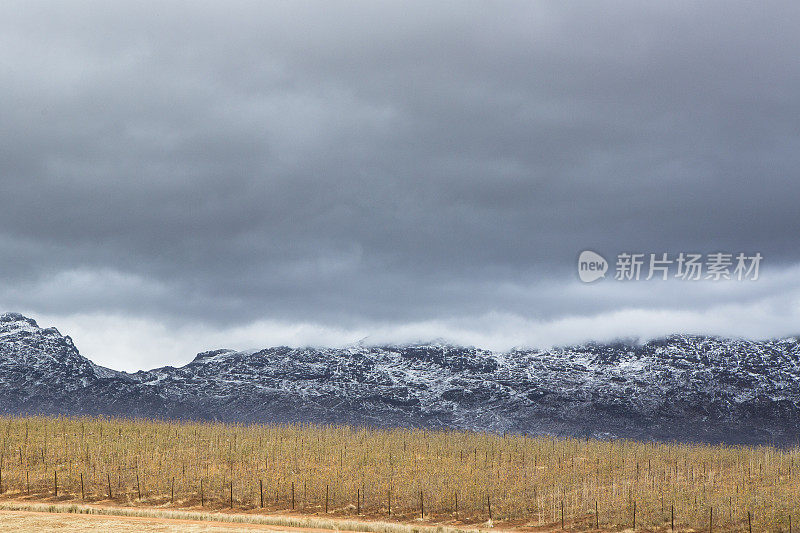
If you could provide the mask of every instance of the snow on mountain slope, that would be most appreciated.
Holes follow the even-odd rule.
[[[88,360],[80,356],[70,337],[63,336],[54,328],[41,329],[34,320],[15,313],[0,315],[0,378],[4,386],[13,386],[22,393],[33,393],[38,385],[48,385],[70,391],[80,389],[95,377],[92,365]]]
[[[759,342],[734,339],[677,335],[644,343],[589,344],[543,351],[517,350],[502,354],[442,344],[399,346],[354,346],[342,349],[276,347],[258,351],[216,350],[199,354],[191,363],[179,368],[168,367],[128,374],[99,367],[80,355],[69,338],[14,313],[0,316],[0,413],[31,412],[163,417],[255,422],[285,422],[300,421],[385,426],[415,426],[587,436],[742,443],[795,443],[800,433],[800,340],[791,338]]]

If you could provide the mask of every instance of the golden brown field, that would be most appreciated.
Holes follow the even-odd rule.
[[[799,449],[665,444],[532,437],[451,431],[389,430],[303,425],[271,426],[81,418],[0,418],[2,436],[0,501],[96,502],[134,507],[185,509],[206,512],[229,509],[253,515],[281,512],[323,517],[487,527],[489,520],[496,527],[562,529],[579,530],[625,530],[658,530],[678,530],[789,531],[789,519],[800,520],[800,484],[794,463],[800,456]]]

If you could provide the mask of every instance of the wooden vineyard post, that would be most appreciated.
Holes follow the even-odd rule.
[[[291,510],[295,510],[295,485],[293,481],[291,484]]]
[[[420,501],[420,510],[421,518],[425,519],[424,518],[424,506],[423,493],[421,489],[419,493]]]
[[[712,533],[713,519],[713,507],[714,506],[710,507],[709,524],[709,533]]]
[[[595,504],[595,529],[598,529],[599,531],[599,520],[598,507],[598,503],[596,499]]]
[[[229,486],[230,490],[230,507],[232,510],[233,506],[233,481],[231,481]]]
[[[674,531],[674,505],[675,504],[671,505],[671,531],[675,532]]]
[[[57,471],[54,470],[54,496],[57,497],[58,495],[58,486]]]
[[[391,517],[391,485],[388,490],[388,516]]]
[[[203,484],[203,480],[201,477],[200,482],[200,491],[201,507],[204,507],[204,499]]]
[[[84,488],[84,484],[83,473],[80,473],[80,477],[81,495],[81,500],[85,500]]]
[[[329,485],[326,484],[325,499],[325,512],[327,515],[328,511],[329,491]]]
[[[459,514],[458,505],[458,493],[456,490],[454,494],[455,506],[455,517],[457,521],[458,519],[458,512]]]
[[[170,503],[174,503],[174,491],[175,479],[173,475],[171,482],[171,499]]]
[[[488,493],[487,494],[487,503],[489,519],[491,522],[492,518],[492,511],[490,497]]]
[[[564,503],[562,499],[560,506],[561,522],[561,529],[564,530]]]
[[[749,510],[748,512],[748,529],[749,533],[752,533],[751,514]]]
[[[357,506],[356,504],[357,515],[359,515],[361,514],[360,505],[360,488],[357,488],[357,495],[356,500]]]
[[[260,507],[263,508],[264,506],[263,484],[263,480],[259,480],[260,498]]]
[[[138,471],[136,475],[137,489],[137,497],[140,502],[141,500],[141,496],[140,483]]]

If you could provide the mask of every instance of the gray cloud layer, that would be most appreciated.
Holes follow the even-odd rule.
[[[799,262],[800,126],[799,9],[795,3],[672,2],[661,5],[621,2],[559,4],[524,2],[277,2],[273,3],[10,2],[0,10],[0,303],[54,317],[98,313],[220,328],[263,319],[369,331],[370,325],[458,319],[471,320],[491,312],[544,321],[638,308],[700,313],[720,304],[753,305],[784,294],[783,306],[795,312],[800,289],[787,272]],[[576,254],[586,247],[603,252],[760,251],[765,257],[765,283],[720,289],[646,284],[611,290],[579,286],[574,273]]]

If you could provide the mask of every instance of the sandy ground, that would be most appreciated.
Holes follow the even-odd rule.
[[[221,533],[269,531],[274,532],[323,533],[331,530],[304,528],[295,528],[279,526],[255,524],[229,524],[197,521],[142,517],[126,517],[26,511],[8,511],[0,510],[0,532],[58,532],[62,533],[83,532],[107,532],[112,531],[116,533],[157,532]]]

